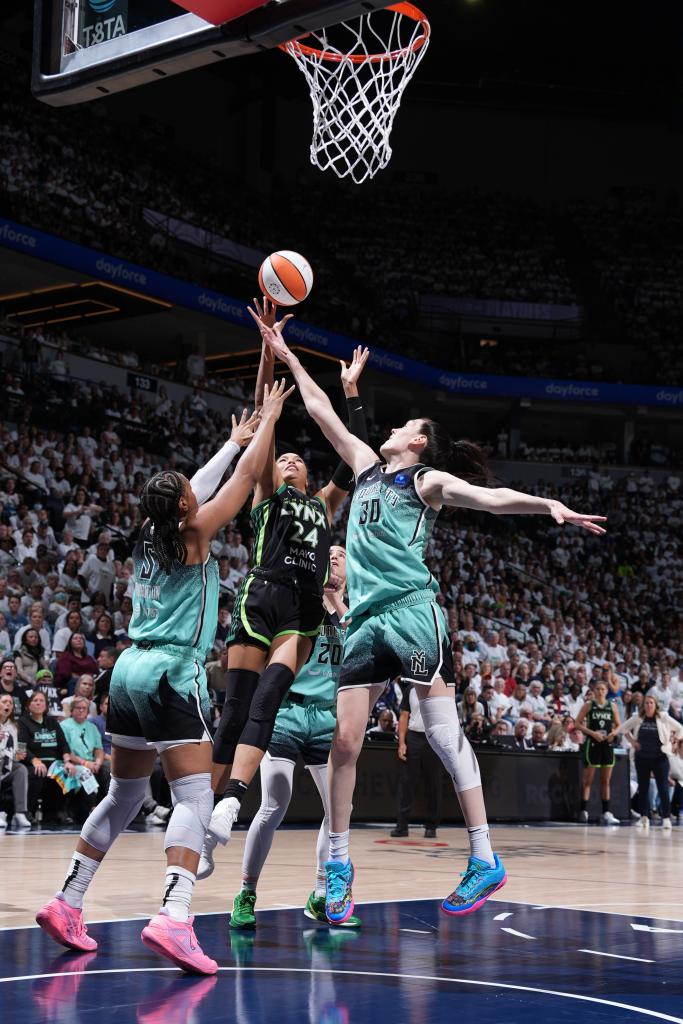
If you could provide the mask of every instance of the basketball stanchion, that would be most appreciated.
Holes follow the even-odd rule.
[[[310,150],[311,162],[322,170],[331,170],[341,178],[349,176],[355,183],[362,183],[387,166],[392,154],[390,139],[393,123],[405,89],[427,49],[430,36],[430,25],[425,15],[411,3],[401,2],[384,9],[370,11],[362,16],[281,44],[280,48],[294,59],[307,80],[313,106],[313,135]]]

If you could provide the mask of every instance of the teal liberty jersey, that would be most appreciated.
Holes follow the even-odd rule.
[[[397,600],[413,592],[431,590],[435,595],[439,590],[438,585],[425,563],[425,552],[438,512],[427,505],[416,491],[415,478],[428,468],[420,464],[392,473],[383,472],[382,464],[378,462],[358,476],[349,512],[346,546],[348,587],[350,602],[350,616],[356,617],[378,603]]]
[[[134,581],[133,612],[128,632],[134,641],[144,640],[196,648],[204,657],[212,645],[216,630],[219,586],[217,562],[211,555],[205,563],[187,566],[176,561],[170,574],[164,573],[154,559],[151,538],[151,525],[147,522],[142,530],[134,551]]]
[[[315,698],[322,703],[332,703],[335,699],[341,666],[344,629],[339,625],[339,616],[326,612],[310,656],[297,675],[291,688],[295,693]]]

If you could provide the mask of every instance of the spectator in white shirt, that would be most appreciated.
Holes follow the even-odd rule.
[[[507,657],[507,650],[500,642],[499,634],[495,631],[491,631],[487,635],[485,647],[487,660],[489,660],[495,670]]]
[[[111,597],[116,574],[113,561],[109,559],[109,543],[100,541],[96,547],[96,554],[88,556],[79,573],[80,581],[85,584],[89,594],[103,593],[108,603]]]
[[[666,714],[670,714],[670,707],[672,700],[671,677],[670,672],[663,672],[661,678],[658,683],[647,691],[647,695],[653,695],[657,700],[661,710]]]
[[[530,718],[535,722],[548,722],[548,717],[547,708],[545,700],[542,694],[542,683],[538,680],[533,680],[529,685],[528,691],[526,699],[526,703],[530,711]]]
[[[526,715],[529,710],[527,696],[527,687],[522,683],[517,683],[510,700],[509,708],[506,713],[506,717],[514,723],[521,717]]]

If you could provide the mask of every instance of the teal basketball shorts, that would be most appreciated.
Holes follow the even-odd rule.
[[[272,758],[289,760],[295,762],[300,753],[305,765],[309,766],[321,765],[327,762],[336,723],[335,709],[333,705],[316,703],[313,699],[310,703],[295,704],[285,698],[276,718],[274,732],[267,751]]]
[[[392,602],[371,608],[369,613],[352,619],[345,638],[341,671],[338,689],[365,687],[398,677],[407,682],[429,686],[438,676],[449,686],[455,686],[453,662],[449,636],[444,615],[435,601],[418,592]]]
[[[144,650],[135,646],[125,650],[116,662],[110,685],[107,731],[118,745],[143,750],[149,745],[160,745],[211,740],[211,706],[204,667],[196,651],[172,645],[162,645]]]

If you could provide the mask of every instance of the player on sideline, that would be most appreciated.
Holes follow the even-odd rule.
[[[309,655],[324,615],[322,596],[329,565],[330,523],[354,481],[348,466],[341,462],[329,483],[311,497],[307,495],[308,473],[304,461],[295,453],[285,453],[275,460],[273,440],[271,452],[254,495],[251,515],[254,533],[254,564],[239,588],[226,643],[229,647],[228,672],[225,700],[214,742],[213,790],[224,797],[214,807],[201,856],[197,877],[206,878],[214,869],[214,851],[218,843],[226,845],[239,812],[241,800],[253,778],[270,743],[276,716],[285,695]],[[349,368],[342,364],[342,381],[347,399],[351,429],[357,433],[365,428],[365,420],[358,397],[357,382],[369,354],[358,347]],[[273,379],[274,358],[264,343],[257,380],[255,404],[258,410],[265,383]],[[264,295],[262,308],[255,299],[255,321],[282,329],[290,314],[275,325],[275,309]]]
[[[86,820],[62,890],[36,914],[37,923],[54,938],[67,947],[86,951],[98,948],[83,923],[82,901],[89,884],[112,843],[138,813],[158,751],[171,789],[173,806],[165,838],[167,865],[162,908],[142,931],[143,942],[184,970],[214,975],[218,964],[202,952],[195,936],[189,911],[201,847],[213,804],[210,782],[211,736],[206,723],[210,706],[203,663],[214,637],[218,600],[218,574],[215,560],[210,556],[210,543],[217,531],[233,519],[259,478],[270,449],[275,423],[290,392],[283,383],[265,389],[259,424],[231,479],[223,486],[214,499],[200,506],[189,480],[173,470],[156,473],[147,481],[140,497],[145,520],[134,552],[135,580],[134,609],[129,632],[134,644],[117,661],[111,682],[107,727],[112,736],[112,768],[109,792]],[[202,495],[212,492],[224,470],[225,450],[200,471],[197,487]],[[239,425],[251,436],[258,417],[243,418]]]
[[[277,830],[283,819],[291,799],[295,763],[300,753],[316,785],[323,805],[324,817],[318,834],[315,890],[310,893],[304,912],[313,921],[328,922],[325,910],[326,862],[329,858],[329,804],[327,778],[327,763],[336,721],[335,708],[337,683],[340,671],[343,640],[341,621],[348,609],[343,601],[346,585],[346,555],[344,547],[333,545],[330,550],[330,577],[324,591],[325,616],[310,657],[297,675],[276,717],[274,733],[260,768],[262,798],[260,807],[249,828],[244,849],[241,890],[235,897],[229,926],[234,929],[253,929],[256,923],[255,910],[257,884]],[[351,917],[345,922],[345,926],[360,927],[359,918]]]
[[[619,819],[615,817],[609,809],[611,776],[615,762],[614,747],[608,738],[621,724],[619,713],[614,703],[607,699],[608,687],[604,682],[598,682],[594,688],[592,698],[583,705],[576,719],[576,727],[587,737],[584,746],[585,764],[582,783],[582,794],[579,821],[586,824],[589,820],[587,808],[595,772],[598,767],[601,773],[600,782],[602,805],[601,822],[606,825],[620,825]]]
[[[602,517],[577,514],[558,501],[531,496],[510,489],[475,486],[461,477],[482,478],[486,469],[482,451],[469,442],[452,442],[441,426],[430,419],[413,419],[393,430],[380,450],[385,466],[375,452],[346,429],[323,392],[307,374],[278,331],[261,322],[262,333],[275,354],[288,364],[310,415],[355,474],[356,486],[349,513],[347,548],[351,623],[346,634],[337,705],[337,724],[330,757],[331,822],[326,905],[328,920],[341,923],[353,913],[353,867],[349,858],[349,828],[356,769],[368,714],[380,693],[380,681],[397,675],[415,684],[427,737],[453,781],[468,830],[471,855],[460,885],[441,904],[447,914],[471,913],[506,883],[506,871],[491,846],[478,764],[471,746],[461,730],[453,696],[454,675],[445,619],[434,598],[440,589],[424,562],[425,547],[440,509],[445,505],[504,514],[546,514],[559,523],[571,522],[595,534],[603,534]],[[445,467],[458,469],[459,477],[445,471]]]

